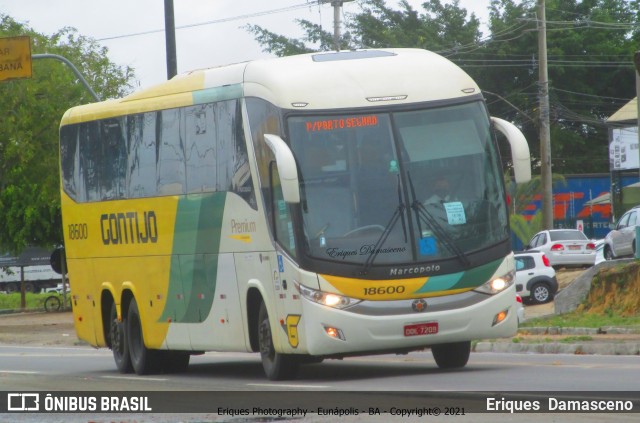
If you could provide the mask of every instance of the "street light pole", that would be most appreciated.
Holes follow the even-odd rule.
[[[175,24],[173,0],[164,0],[165,18],[165,27],[166,49],[167,71],[167,79],[173,78],[177,73],[176,41],[175,32]]]

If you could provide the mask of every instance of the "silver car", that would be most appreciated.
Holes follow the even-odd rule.
[[[587,238],[582,231],[572,229],[554,229],[538,232],[524,249],[529,250],[536,250],[544,253],[549,260],[551,265],[556,267],[565,266],[593,266],[595,262],[596,252],[595,243]]]
[[[614,228],[605,236],[603,254],[606,260],[610,260],[621,257],[628,256],[635,256],[636,232],[636,227],[640,222],[638,218],[640,213],[640,206],[635,206],[624,214],[619,220]]]

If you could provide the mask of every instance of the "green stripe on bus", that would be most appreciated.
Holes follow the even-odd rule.
[[[226,197],[226,193],[197,194],[183,197],[179,200],[174,231],[174,241],[167,301],[161,320],[166,321],[170,318],[173,322],[186,323],[196,323],[204,321],[210,313],[213,303],[217,276],[218,258],[221,239],[221,227]]]
[[[241,84],[235,84],[231,85],[205,89],[193,92],[193,104],[201,104],[210,103],[227,100],[241,98],[243,93],[242,86]]]
[[[503,261],[503,258],[495,261],[488,263],[466,271],[452,274],[429,277],[426,283],[420,289],[415,292],[419,293],[424,293],[469,288],[475,288],[487,282],[495,273],[497,269]]]

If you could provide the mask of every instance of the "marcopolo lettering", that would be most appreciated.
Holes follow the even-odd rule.
[[[390,276],[417,275],[421,275],[425,273],[431,272],[435,272],[440,271],[440,265],[436,264],[433,265],[404,268],[393,268],[389,271]]]
[[[101,214],[100,222],[103,245],[112,245],[156,243],[158,239],[157,219],[154,211],[146,211],[142,213],[134,211],[117,213]]]

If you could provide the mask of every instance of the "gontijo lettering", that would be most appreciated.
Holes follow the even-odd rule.
[[[102,239],[104,245],[114,245],[142,243],[156,243],[158,239],[157,219],[154,211],[146,211],[142,213],[135,211],[129,211],[131,212],[107,213],[101,215],[100,220]]]

